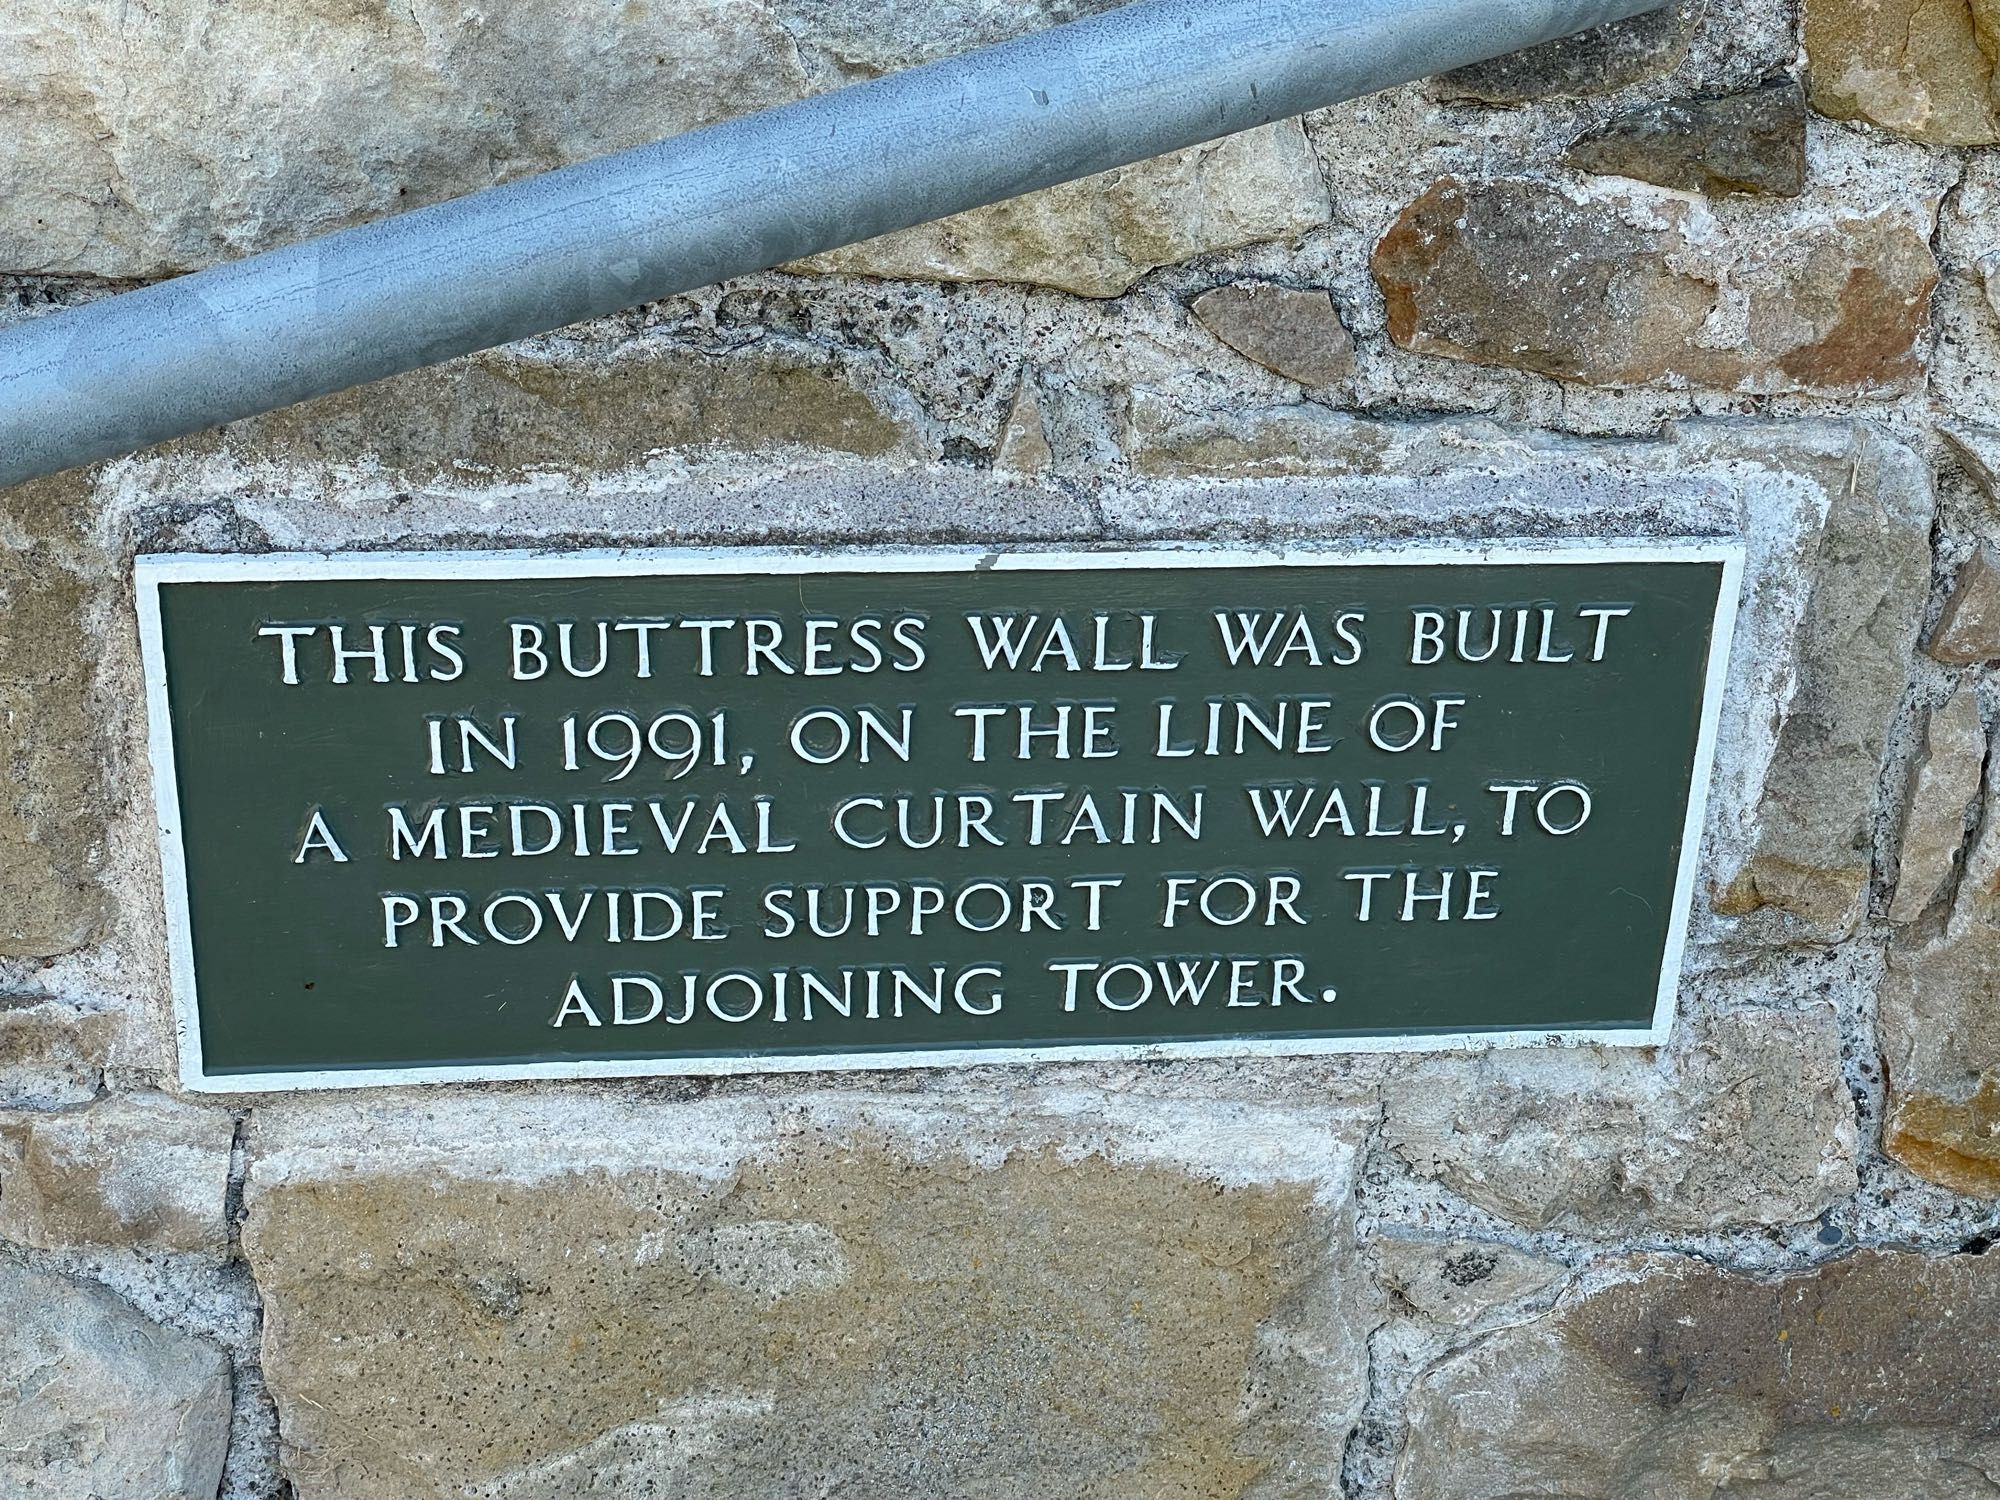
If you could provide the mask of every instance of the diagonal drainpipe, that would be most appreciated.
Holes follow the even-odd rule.
[[[144,446],[1188,146],[1657,8],[1663,0],[1138,0],[1117,10],[932,64],[50,315],[0,334],[0,487]]]

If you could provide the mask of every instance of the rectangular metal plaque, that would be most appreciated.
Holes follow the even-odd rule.
[[[185,1082],[194,1089],[241,1090],[411,1081],[914,1065],[1035,1059],[1407,1049],[1564,1040],[1657,1043],[1670,1023],[1740,568],[1733,545],[1653,543],[1326,551],[716,551],[141,558],[137,574]]]

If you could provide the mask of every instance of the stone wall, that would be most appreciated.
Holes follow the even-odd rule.
[[[2000,926],[2000,819],[1988,752],[2000,687],[2000,13],[1986,0],[1684,0],[1655,17],[0,495],[0,1491],[60,1500],[782,1495],[1663,1499],[2000,1496]],[[1667,1047],[427,1089],[231,1101],[178,1097],[129,573],[134,551],[686,542],[1579,535],[1742,535],[1751,555],[1678,1025]],[[1072,0],[512,0],[185,0],[158,8],[17,0],[0,11],[0,323],[1075,16]]]

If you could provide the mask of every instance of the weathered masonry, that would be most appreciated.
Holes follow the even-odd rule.
[[[0,1495],[332,1500],[786,1494],[1495,1500],[1527,1493],[1696,1500],[1999,1494],[2000,840],[1989,746],[2000,699],[2000,20],[1983,1],[1679,0],[1652,16],[0,492]],[[1104,7],[710,0],[699,6],[189,0],[151,13],[16,0],[0,30],[0,323],[11,327],[257,251],[962,51]]]

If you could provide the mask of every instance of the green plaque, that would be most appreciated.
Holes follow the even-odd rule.
[[[1741,560],[1727,543],[1640,543],[1262,551],[1183,546],[1139,551],[771,550],[140,558],[138,584],[185,1083],[222,1091],[400,1082],[1417,1048],[1568,1041],[1658,1043],[1670,1025]]]

